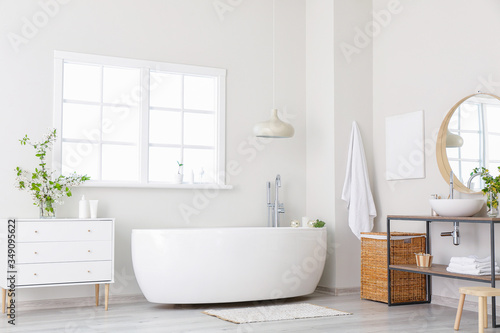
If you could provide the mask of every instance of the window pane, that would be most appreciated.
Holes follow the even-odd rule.
[[[461,133],[464,142],[461,148],[461,157],[467,159],[475,159],[479,160],[480,159],[480,155],[479,134]]]
[[[448,159],[454,158],[458,158],[459,156],[458,151],[459,153],[459,151],[458,147],[448,147],[447,149],[446,147],[446,152]]]
[[[101,96],[101,66],[69,64],[67,62],[64,66],[64,74],[63,97],[65,99],[78,100],[85,101],[100,102]]]
[[[140,77],[140,69],[127,69],[123,68],[103,67],[103,102],[108,103],[135,105],[139,104],[141,96]]]
[[[486,105],[486,123],[489,132],[495,132],[500,133],[500,129],[498,126],[500,123],[500,107],[498,106]]]
[[[210,149],[184,149],[184,169],[186,173],[189,173],[192,169],[194,173],[194,181],[198,183],[207,183],[214,182],[215,178],[214,170],[215,164],[214,160],[215,158],[214,154],[214,150]]]
[[[500,136],[498,135],[490,135],[488,136],[489,154],[489,159],[492,160],[500,160]]]
[[[499,175],[499,171],[498,167],[500,166],[500,163],[489,163],[489,165],[488,169],[490,174],[494,177],[498,176]]]
[[[184,115],[184,144],[190,145],[194,145],[213,146],[215,137],[215,118],[213,114],[201,114],[187,113],[187,111]]]
[[[181,125],[182,127],[181,118],[181,112],[176,112],[157,110],[150,110],[150,143],[165,144],[181,144]]]
[[[216,81],[214,77],[186,76],[184,76],[184,108],[187,109],[215,111],[215,96],[216,92],[215,85]]]
[[[463,103],[460,107],[461,129],[466,130],[472,130],[477,131],[479,128],[479,104],[471,104]]]
[[[139,118],[139,110],[135,107],[103,107],[102,136],[104,141],[110,141],[132,143],[138,143],[139,139],[139,129],[140,125]]]
[[[149,152],[149,181],[163,181],[170,182],[174,180],[174,176],[178,171],[178,166],[177,161],[181,161],[181,156],[180,149],[178,148],[150,147]]]
[[[103,145],[102,169],[102,180],[138,181],[138,157],[137,146],[109,145]]]
[[[63,106],[63,114],[62,118],[63,122],[62,137],[68,139],[75,139],[96,140],[100,140],[100,124],[101,120],[100,115],[100,107],[98,106],[64,103]]]
[[[99,180],[99,145],[87,143],[69,143],[63,142],[62,147],[62,173],[66,175],[75,172],[78,174],[86,174],[91,177],[92,180]]]
[[[150,72],[150,105],[153,107],[176,108],[182,108],[182,76],[180,75],[171,74],[156,72]]]

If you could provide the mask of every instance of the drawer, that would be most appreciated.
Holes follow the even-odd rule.
[[[112,221],[34,221],[32,222],[18,222],[16,232],[17,242],[40,242],[63,241],[108,241],[112,240],[113,229],[113,225]]]
[[[90,242],[49,242],[23,243],[17,244],[16,252],[17,256],[17,264],[35,263],[64,262],[84,261],[112,260],[112,241],[92,241]]]
[[[16,265],[17,269],[16,286],[40,285],[47,284],[62,284],[67,283],[111,281],[112,277],[112,261],[101,261],[99,262],[83,262],[61,263],[33,264],[22,264]]]

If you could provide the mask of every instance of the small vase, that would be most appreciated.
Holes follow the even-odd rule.
[[[55,211],[54,207],[51,202],[47,202],[41,201],[39,202],[40,212],[40,218],[42,219],[46,219],[55,218]]]
[[[181,174],[177,173],[176,175],[175,173],[174,180],[174,184],[181,184],[183,181],[183,174]]]
[[[488,210],[487,215],[490,217],[496,217],[498,214],[498,197],[496,193],[492,192],[488,192],[487,195],[487,208]]]

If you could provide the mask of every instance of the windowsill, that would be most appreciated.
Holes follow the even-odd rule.
[[[91,182],[91,181],[79,185],[79,187],[109,188],[151,188],[174,189],[186,189],[184,190],[196,189],[226,190],[233,189],[232,185],[217,184],[209,183],[184,183],[180,184],[166,183],[150,183],[144,184],[140,183],[108,182]]]

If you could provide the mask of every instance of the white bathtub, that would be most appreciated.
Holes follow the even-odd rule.
[[[326,255],[326,228],[277,228],[244,227],[238,228],[154,229],[140,229],[132,230],[132,257],[135,276],[142,291],[148,301],[155,303],[179,304],[215,303],[275,299],[306,295],[314,292],[323,271]]]

